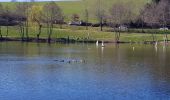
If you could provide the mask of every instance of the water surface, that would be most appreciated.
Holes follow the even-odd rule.
[[[10,42],[1,42],[0,45],[0,100],[170,100],[170,47],[165,47],[159,44],[157,48],[152,45],[139,45],[121,44],[123,45],[108,44],[103,48],[94,44],[51,44],[51,45],[43,43],[32,43]],[[68,60],[82,60],[85,62],[68,62]],[[61,60],[65,60],[64,62]]]

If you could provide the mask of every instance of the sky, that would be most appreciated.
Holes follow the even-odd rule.
[[[77,1],[75,0],[34,0],[37,1]],[[12,0],[0,0],[0,2],[10,2]],[[29,0],[16,0],[21,2],[26,1],[31,1]]]

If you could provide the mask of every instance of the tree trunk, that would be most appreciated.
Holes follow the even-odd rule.
[[[41,31],[42,25],[39,25],[39,33],[37,35],[37,39],[38,41],[41,34]]]
[[[103,23],[102,22],[103,18],[101,16],[100,21],[100,30],[103,31],[103,24],[102,26]]]
[[[87,20],[86,23],[86,30],[88,30],[88,24],[87,26],[88,22]]]
[[[168,44],[168,36],[166,32],[166,41]]]
[[[29,39],[28,30],[28,21],[26,21],[26,27],[25,25],[26,30],[25,28],[26,32],[26,36],[28,42]]]
[[[144,21],[144,16],[142,14],[142,33],[144,33],[144,24],[143,19]]]
[[[163,26],[165,35],[166,41],[167,42],[168,42],[168,38],[167,31],[166,32],[165,28],[167,25],[164,13],[163,16]]]
[[[24,28],[21,24],[19,25],[20,29],[21,37],[22,41],[24,41]]]
[[[49,35],[48,38],[48,43],[51,43],[51,35]]]
[[[152,42],[155,42],[155,39],[154,32],[151,32],[152,36]],[[152,29],[153,31],[153,25],[151,25]]]
[[[53,32],[53,23],[50,23],[49,28],[48,41],[48,43],[51,43],[51,36]]]
[[[115,31],[115,41],[117,44],[117,38],[118,34],[117,36],[117,31]]]
[[[2,40],[2,30],[0,25],[0,37]]]
[[[9,32],[8,27],[7,25],[6,28],[6,39],[8,36],[8,32],[9,34],[8,30]]]
[[[120,37],[120,30],[119,29],[114,32],[116,32],[115,35],[115,42],[118,43],[119,43]]]
[[[152,32],[152,42],[155,42],[154,32]]]
[[[121,42],[120,41],[120,28],[118,31],[118,39],[117,43]]]

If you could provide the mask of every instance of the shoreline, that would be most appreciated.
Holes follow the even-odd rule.
[[[122,44],[155,44],[156,42],[158,43],[162,43],[160,44],[164,43],[164,41],[150,41],[136,42],[119,41],[119,42],[112,41],[108,41],[104,40],[105,41],[101,40],[90,40],[91,39],[87,40],[77,40],[73,39],[61,38],[55,38],[57,39],[52,38],[50,43],[91,43],[93,44],[97,42],[98,41],[98,43],[103,43],[101,42],[105,43],[109,43]],[[0,38],[0,42],[10,41],[14,41],[27,42],[42,43],[48,43],[48,39],[44,38],[38,38],[40,39],[34,38],[28,38],[30,39],[24,38],[25,39],[18,38],[6,37],[8,38],[4,37],[2,38]],[[170,44],[168,42],[170,41],[168,40],[166,44]]]

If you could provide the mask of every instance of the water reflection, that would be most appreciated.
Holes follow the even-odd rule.
[[[155,53],[155,45],[134,45],[136,44],[128,45],[120,45],[108,44],[103,48],[98,45],[97,49],[95,44],[51,44],[51,45],[40,43],[41,44],[33,43],[22,43],[18,42],[14,43],[8,42],[1,42],[0,47],[0,99],[5,100],[9,100],[13,99],[20,100],[53,100],[60,99],[67,100],[65,99],[73,100],[78,99],[85,100],[89,99],[96,100],[159,100],[170,100],[170,79],[169,81],[170,73],[170,64],[169,60],[170,56],[170,48],[166,46],[166,51],[162,50],[160,45]],[[85,60],[85,63],[62,63],[53,61],[56,59],[67,59],[65,58],[74,59],[81,59]],[[132,47],[135,47],[135,50],[133,51]]]

